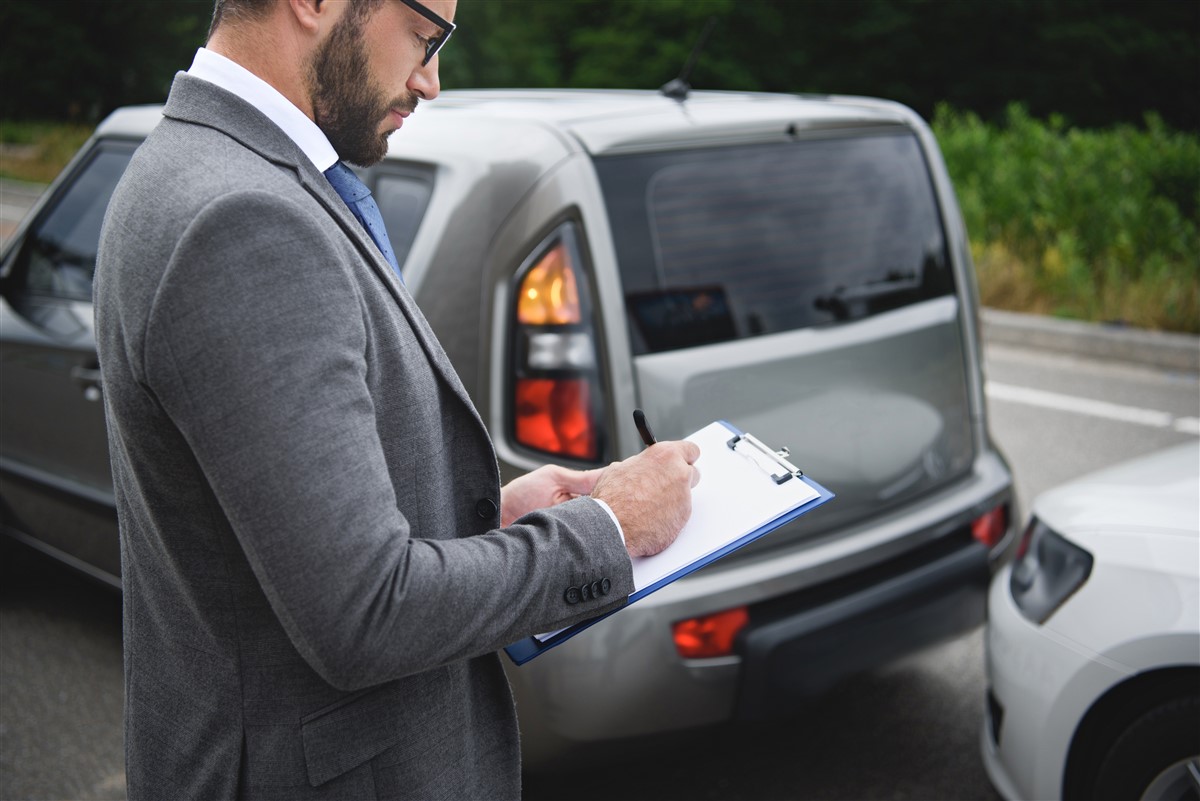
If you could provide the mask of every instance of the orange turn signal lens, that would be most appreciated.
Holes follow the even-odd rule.
[[[515,395],[515,436],[518,442],[530,448],[585,460],[598,459],[598,437],[592,422],[590,390],[588,379],[517,379]]]
[[[563,325],[580,323],[583,319],[577,281],[565,244],[561,241],[544,254],[522,279],[518,292],[517,322],[528,325]]]
[[[739,607],[709,615],[677,622],[673,624],[673,639],[678,652],[682,657],[690,659],[710,658],[731,655],[736,636],[750,621],[747,607]]]
[[[1001,504],[973,520],[971,524],[972,535],[975,539],[989,548],[995,547],[1005,536],[1008,526],[1007,505]]]

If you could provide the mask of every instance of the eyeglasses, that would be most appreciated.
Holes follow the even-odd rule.
[[[407,6],[442,29],[441,35],[427,40],[425,56],[422,65],[427,65],[446,43],[456,28],[455,24],[444,19],[417,0],[400,0]]]

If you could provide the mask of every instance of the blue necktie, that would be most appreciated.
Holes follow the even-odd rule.
[[[379,209],[368,188],[347,165],[339,161],[323,173],[330,183],[368,233],[397,274],[401,275],[399,265],[393,250]]]

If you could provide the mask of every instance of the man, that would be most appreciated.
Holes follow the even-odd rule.
[[[130,799],[325,798],[516,798],[521,794],[515,712],[496,649],[534,632],[554,629],[617,607],[633,589],[629,556],[656,553],[671,542],[689,515],[697,449],[688,443],[662,443],[627,461],[584,473],[547,466],[500,489],[496,459],[483,424],[438,343],[389,262],[387,243],[361,199],[338,160],[367,165],[383,157],[387,138],[418,105],[438,95],[437,50],[451,31],[456,0],[218,0],[207,46],[173,86],[161,123],[136,154],[108,210],[96,273],[96,318],[122,542],[126,678],[127,781]],[[579,598],[582,584],[608,589]]]

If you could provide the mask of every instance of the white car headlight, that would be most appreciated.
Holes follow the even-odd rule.
[[[1044,623],[1063,602],[1084,584],[1090,574],[1094,560],[1091,554],[1063,537],[1036,518],[1032,518],[1023,535],[1011,573],[1010,590],[1015,603],[1024,617],[1038,624]]]

